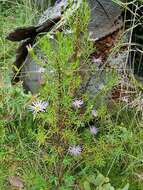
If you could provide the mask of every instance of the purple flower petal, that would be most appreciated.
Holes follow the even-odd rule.
[[[96,135],[98,133],[99,129],[95,127],[90,127],[90,132],[92,135]]]
[[[93,110],[92,111],[92,115],[95,117],[99,116],[98,115],[97,110],[95,109]]]
[[[72,145],[74,146],[70,146],[68,150],[69,154],[75,156],[81,155],[80,154],[82,150],[82,148],[78,145]]]
[[[31,103],[33,104],[29,106],[29,110],[32,112],[34,113],[32,114],[36,114],[40,112],[45,112],[46,111],[46,107],[50,104],[48,102],[42,101],[38,101],[36,102],[36,101]]]
[[[76,108],[81,108],[84,102],[82,101],[84,100],[76,100],[73,102],[73,106]]]

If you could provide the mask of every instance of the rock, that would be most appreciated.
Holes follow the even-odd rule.
[[[120,7],[111,0],[97,0],[99,1],[91,0],[86,1],[88,2],[91,9],[91,17],[89,25],[89,35],[90,39],[94,41],[106,36],[113,32],[117,30],[122,26],[121,11]],[[38,24],[42,24],[43,23],[48,19],[52,19],[61,15],[62,10],[66,8],[68,1],[69,0],[62,0],[59,2],[58,0],[53,7],[49,7],[43,14],[40,19]]]
[[[28,91],[30,91],[34,94],[38,92],[41,85],[42,85],[43,81],[43,77],[42,77],[44,72],[44,68],[40,66],[40,65],[36,63],[30,55],[28,55],[24,63],[24,64],[23,68],[21,72],[21,76],[23,80],[23,84],[24,88]],[[38,59],[43,63],[43,67],[45,63],[43,60],[42,55],[41,57],[42,53],[37,49],[36,48],[35,52],[38,57]]]
[[[91,8],[91,17],[89,25],[89,36],[90,40],[96,41],[112,33],[117,30],[122,26],[122,22],[120,18],[121,12],[120,8],[114,3],[110,0],[101,0],[95,3],[95,0],[88,0],[88,2]],[[42,76],[43,74],[43,70],[40,65],[39,65],[28,55],[26,60],[25,60],[23,69],[22,70],[22,77],[24,81],[24,86],[33,93],[37,93],[40,87],[43,82]],[[57,1],[53,7],[49,7],[40,18],[38,25],[40,25],[46,21],[48,19],[52,19],[61,15],[62,10],[66,8],[68,0],[60,0],[62,1]],[[91,80],[88,88],[86,89],[93,91],[93,93],[97,93],[95,92],[102,86],[103,76],[101,76],[101,80],[99,80],[99,84],[93,88],[95,81],[97,82],[96,78],[94,75],[93,80]],[[38,57],[41,57],[39,52],[35,47],[35,51],[37,52]]]

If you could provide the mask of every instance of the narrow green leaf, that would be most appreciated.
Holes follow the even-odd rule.
[[[105,178],[102,174],[98,174],[98,177],[97,175],[95,182],[97,187],[98,186],[99,186],[107,182],[107,178]]]
[[[109,188],[111,188],[111,184],[109,182],[108,184],[104,184],[102,188],[104,190],[113,190]]]
[[[129,188],[129,184],[128,184],[123,188],[120,190],[128,190]]]
[[[96,179],[94,175],[91,175],[87,178],[90,183],[96,185]]]
[[[87,190],[91,190],[90,185],[88,181],[85,181],[84,184],[84,189]]]

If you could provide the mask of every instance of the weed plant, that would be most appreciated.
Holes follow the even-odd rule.
[[[81,6],[67,22],[67,27],[72,29],[73,33],[69,35],[64,32],[56,32],[53,40],[50,33],[39,39],[37,45],[42,53],[45,64],[37,56],[34,49],[29,49],[29,55],[39,64],[45,69],[44,83],[41,87],[40,91],[37,95],[25,94],[20,83],[14,86],[10,85],[10,66],[14,59],[13,59],[15,44],[8,43],[4,40],[5,32],[15,25],[22,25],[22,23],[31,23],[24,18],[25,13],[31,14],[27,7],[22,4],[18,3],[16,7],[5,7],[3,11],[1,24],[5,30],[1,32],[1,48],[0,59],[1,65],[0,98],[0,189],[5,190],[12,189],[9,182],[9,176],[18,176],[22,179],[25,190],[71,190],[76,189],[83,190],[104,190],[122,188],[122,190],[142,190],[142,163],[143,159],[142,146],[143,148],[142,110],[140,106],[141,100],[141,92],[137,85],[135,89],[136,92],[133,103],[122,101],[109,101],[111,96],[111,91],[117,86],[121,79],[116,70],[104,70],[105,82],[102,88],[97,88],[97,93],[93,96],[86,88],[87,82],[94,73],[98,76],[99,72],[96,65],[92,63],[90,55],[95,49],[93,43],[89,42],[87,28],[90,15],[87,3],[83,2]],[[12,10],[18,11],[16,13],[19,17],[18,21],[6,24],[7,16],[11,15]],[[133,79],[128,82],[136,84]]]

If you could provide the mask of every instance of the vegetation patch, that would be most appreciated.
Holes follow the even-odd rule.
[[[0,79],[0,190],[16,189],[33,190],[143,190],[143,117],[142,83],[134,75],[128,67],[124,67],[120,70],[107,63],[116,58],[119,53],[125,52],[127,63],[132,49],[132,42],[124,44],[122,36],[104,59],[103,67],[99,67],[98,63],[102,61],[93,57],[97,51],[96,42],[90,42],[88,32],[88,25],[90,18],[90,11],[87,2],[83,1],[80,6],[72,15],[66,14],[66,24],[62,27],[62,31],[50,31],[38,37],[34,47],[27,45],[28,56],[32,60],[42,69],[42,77],[39,89],[35,95],[30,92],[26,93],[21,81],[12,86],[11,81],[13,74],[13,63],[15,59],[15,51],[17,44],[12,43],[5,39],[6,35],[12,28],[29,25],[37,19],[38,8],[29,1],[2,1],[0,20],[1,26],[0,35],[0,64],[1,68]],[[131,5],[138,7],[142,6],[142,2],[136,1],[125,3],[117,1],[123,8],[131,11]],[[72,33],[67,32],[66,28],[71,29]],[[115,59],[120,63],[121,59]]]

